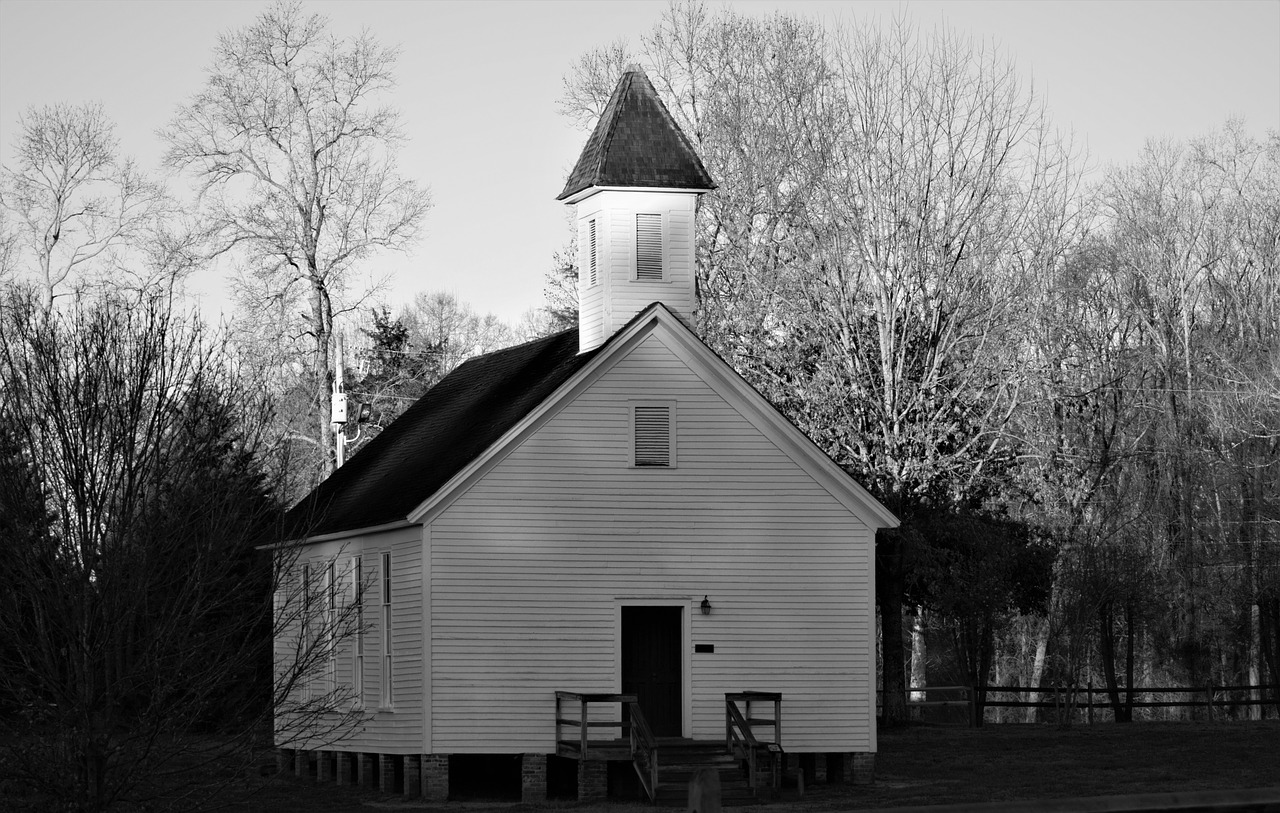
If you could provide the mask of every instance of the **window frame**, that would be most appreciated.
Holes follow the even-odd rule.
[[[668,262],[666,246],[667,222],[667,214],[662,212],[642,211],[636,211],[632,222],[633,228],[634,249],[631,276],[632,281],[647,284],[656,284],[670,282],[668,271]],[[658,268],[659,276],[655,277],[647,276],[643,278],[640,274],[640,256],[641,252],[640,229],[640,219],[646,217],[657,218],[658,227]]]
[[[382,642],[383,646],[382,659],[382,689],[380,701],[381,709],[394,709],[394,650],[393,601],[394,595],[392,589],[392,555],[390,551],[381,552],[380,594],[382,609]]]
[[[364,679],[365,642],[364,635],[364,593],[362,556],[358,554],[352,557],[351,570],[352,599],[354,606],[355,634],[353,644],[352,689],[354,702],[357,708],[363,707],[365,686]]]
[[[678,420],[678,405],[676,400],[638,400],[628,402],[629,456],[628,463],[630,468],[636,470],[668,470],[678,468],[678,434],[677,430]],[[667,429],[668,451],[666,464],[637,463],[637,428],[636,421],[637,409],[652,408],[667,407]]]

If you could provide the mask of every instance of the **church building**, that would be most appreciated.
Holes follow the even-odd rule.
[[[549,773],[573,772],[579,799],[599,798],[623,776],[649,798],[684,800],[685,769],[701,760],[756,795],[802,768],[808,780],[869,781],[876,749],[876,643],[873,562],[876,529],[896,527],[898,520],[699,339],[692,329],[695,302],[695,215],[699,199],[716,185],[641,69],[622,77],[558,199],[577,208],[580,314],[578,328],[472,359],[459,366],[289,513],[304,564],[310,573],[328,573],[329,606],[351,600],[363,587],[361,632],[335,644],[322,688],[349,687],[364,721],[343,739],[280,743],[285,766],[332,782],[378,782],[386,790],[443,801],[462,766],[501,756],[518,766],[522,799],[546,799]]]

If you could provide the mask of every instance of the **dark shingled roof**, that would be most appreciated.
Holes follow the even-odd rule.
[[[572,329],[546,338],[474,358],[456,368],[286,515],[286,530],[290,538],[302,538],[399,522],[533,410],[599,351],[579,354],[578,330]]]
[[[643,70],[632,69],[624,73],[557,200],[562,200],[592,186],[648,187],[710,190],[716,187],[690,142],[659,98]]]

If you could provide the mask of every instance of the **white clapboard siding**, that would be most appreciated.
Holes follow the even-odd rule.
[[[586,269],[589,252],[588,223],[594,219],[597,223],[597,255],[601,277],[596,285],[590,285],[585,272],[580,273],[581,342],[584,350],[596,347],[652,303],[659,301],[688,324],[691,320],[695,305],[693,225],[697,194],[693,192],[661,192],[635,189],[601,191],[581,201],[578,207],[580,269]],[[638,272],[637,219],[639,215],[659,217],[661,224],[662,261],[660,278],[644,279]]]
[[[708,739],[724,737],[724,693],[751,690],[783,692],[784,746],[794,752],[874,750],[874,627],[872,598],[873,532],[731,403],[702,381],[683,360],[652,333],[432,520],[430,530],[432,749],[440,753],[549,752],[554,748],[554,691],[618,692],[618,624],[622,604],[678,602],[687,616],[687,734]],[[630,403],[656,400],[676,403],[677,465],[671,469],[631,466]],[[705,594],[715,607],[708,617],[697,610]],[[714,653],[693,653],[698,643],[715,645]]]
[[[302,558],[318,568],[333,559],[344,584],[344,601],[351,595],[347,588],[352,556],[361,555],[367,588],[364,597],[366,631],[364,637],[365,658],[363,708],[367,717],[362,727],[337,743],[322,741],[298,744],[293,747],[322,747],[330,750],[420,753],[423,749],[424,705],[422,565],[422,528],[417,526],[310,545],[303,550]],[[392,564],[393,592],[394,706],[387,709],[381,696],[383,668],[381,570],[383,553],[390,551]],[[353,685],[356,641],[354,635],[340,644],[336,679],[348,686]]]

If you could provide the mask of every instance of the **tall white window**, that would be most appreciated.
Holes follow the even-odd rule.
[[[637,213],[636,218],[636,280],[660,281],[663,279],[663,259],[662,218],[661,214]]]
[[[391,553],[385,551],[382,555],[381,582],[383,645],[382,697],[382,705],[388,707],[394,704],[392,671],[394,658],[393,643]]]
[[[355,556],[352,561],[351,574],[351,594],[355,603],[355,649],[353,669],[352,687],[355,701],[358,705],[363,703],[364,695],[364,598],[363,594],[364,586],[362,570],[362,556]]]
[[[327,565],[325,575],[325,612],[323,621],[327,662],[326,666],[327,680],[327,690],[331,691],[336,689],[336,653],[337,595],[336,562],[331,559]]]
[[[597,220],[593,217],[588,223],[588,243],[587,260],[589,284],[593,285],[597,284],[598,276],[598,252],[597,229]]]
[[[311,617],[313,610],[313,592],[314,588],[311,582],[311,567],[309,563],[303,563],[301,571],[301,580],[300,587],[302,594],[301,598],[302,612],[300,630],[300,645],[298,651],[302,658],[306,668],[301,676],[304,699],[310,699],[312,695],[312,680],[314,676],[312,669],[315,662],[312,658],[314,651],[313,631],[314,627]]]
[[[635,404],[631,406],[632,449],[632,465],[636,467],[671,467],[675,465],[675,441],[673,427],[674,405],[670,403]]]

